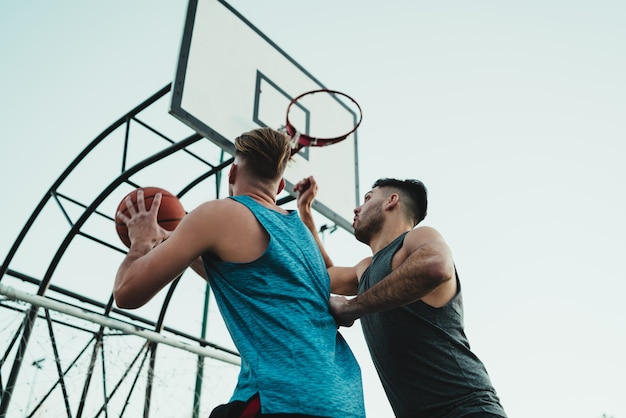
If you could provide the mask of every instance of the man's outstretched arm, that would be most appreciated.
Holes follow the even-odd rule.
[[[318,187],[314,177],[310,176],[297,183],[294,187],[294,191],[298,192],[297,202],[299,214],[301,219],[313,235],[324,259],[331,281],[331,292],[335,294],[346,295],[356,295],[358,288],[358,282],[361,274],[369,264],[371,258],[369,257],[363,260],[353,267],[336,267],[329,255],[326,251],[317,230],[312,213],[312,203],[317,193]]]
[[[409,304],[426,297],[438,290],[437,300],[430,301],[436,305],[449,301],[456,291],[455,277],[454,268],[450,249],[436,230],[426,227],[422,227],[407,233],[404,244],[408,255],[401,264],[382,280],[367,291],[352,299],[337,297],[331,298],[331,310],[338,324],[342,326],[351,326],[356,319],[371,313],[385,311]]]

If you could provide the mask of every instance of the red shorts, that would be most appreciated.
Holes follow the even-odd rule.
[[[256,394],[246,402],[242,401],[236,401],[226,404],[220,405],[213,410],[208,418],[258,418],[256,417],[271,418],[321,418],[323,417],[309,415],[297,414],[262,414],[261,411],[260,396]]]

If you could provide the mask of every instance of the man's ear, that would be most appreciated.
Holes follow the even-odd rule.
[[[228,183],[232,185],[235,181],[238,166],[234,163],[232,165],[231,163],[230,169],[228,175]]]
[[[386,200],[386,209],[391,209],[398,205],[400,198],[399,194],[395,193],[391,193]]]
[[[285,181],[282,177],[279,183],[278,190],[276,194],[278,195],[285,187]]]

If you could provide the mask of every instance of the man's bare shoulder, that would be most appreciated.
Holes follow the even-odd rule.
[[[183,241],[185,246],[191,241],[198,249],[199,254],[210,252],[215,254],[224,261],[241,262],[247,262],[258,258],[267,245],[267,238],[262,228],[250,210],[244,205],[232,199],[224,198],[202,203],[187,215],[183,220],[172,237]]]
[[[412,230],[405,236],[401,250],[399,252],[399,257],[403,259],[407,257],[414,252],[421,248],[430,247],[434,246],[438,248],[448,248],[447,244],[442,234],[435,228],[428,226],[420,226]]]
[[[444,239],[441,233],[436,229],[430,226],[421,226],[415,228],[409,232],[406,236],[404,240],[405,244],[410,243],[419,245],[424,244],[431,241],[443,241]]]
[[[224,198],[204,202],[188,213],[181,223],[189,233],[195,232],[204,234],[209,231],[215,232],[229,229],[241,223],[250,213],[245,206],[229,198]]]
[[[245,206],[234,200],[229,198],[223,198],[219,199],[207,201],[201,204],[195,209],[190,213],[197,212],[205,216],[209,216],[213,217],[222,216],[230,214],[232,215],[234,210],[236,212],[246,210]]]

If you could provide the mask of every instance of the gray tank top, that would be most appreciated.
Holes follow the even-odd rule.
[[[483,363],[472,351],[464,331],[462,294],[459,280],[457,275],[457,295],[443,308],[435,308],[421,301],[388,311],[364,316],[360,321],[375,366],[394,412],[397,417],[452,417],[473,412],[487,412],[506,417]],[[359,285],[359,294],[363,293],[390,274],[393,255],[402,247],[406,233],[398,237],[386,247],[374,255],[371,265],[362,275]]]

